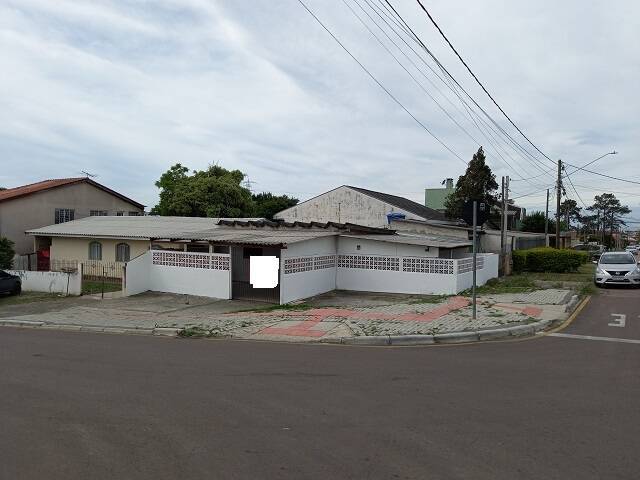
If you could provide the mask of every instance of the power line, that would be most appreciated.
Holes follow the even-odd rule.
[[[471,69],[452,44],[420,0],[416,0],[419,5],[424,12],[453,51],[474,79],[495,105],[511,124],[527,141],[531,145],[541,154],[547,159],[555,164],[555,162],[537,147],[512,120],[489,92]]]
[[[465,160],[441,140],[422,122],[406,107],[362,64],[329,29],[307,6],[302,0],[297,0],[303,7],[314,19],[362,69],[381,89],[409,115],[431,136],[448,151],[466,165],[469,164]]]
[[[388,0],[377,0],[382,5],[388,13],[384,15],[388,17],[391,12],[401,21],[404,26],[402,30],[428,54],[447,78],[454,82],[455,86],[460,89],[496,128],[506,137],[512,142],[516,150],[519,150],[534,161],[539,163],[544,166],[541,161],[534,156],[521,145],[492,118],[479,104],[464,88],[437,58],[408,24]],[[460,94],[453,85],[448,85],[462,103],[469,107],[465,100],[460,95]],[[532,163],[537,168],[544,171],[538,164]],[[397,36],[399,34],[394,30]]]
[[[367,30],[404,71],[405,71],[421,90],[437,105],[439,109],[477,145],[483,144],[472,136],[470,132],[466,129],[436,100],[423,85],[394,54],[380,38],[347,2],[346,0],[342,0],[345,5]],[[431,80],[415,63],[373,18],[357,0],[352,0],[369,19],[402,54],[413,67],[437,89],[435,85]],[[496,150],[498,157],[520,177],[522,177],[519,173],[501,154],[496,147],[486,135],[484,135]],[[443,98],[448,98],[443,95]],[[372,6],[367,2],[370,7]]]
[[[640,185],[640,182],[611,176],[590,170],[587,169],[583,167],[578,167],[572,164],[565,162],[565,164],[589,173],[601,176],[607,178],[611,179],[628,183]],[[572,174],[574,173],[576,172],[572,172]]]
[[[574,192],[576,193],[577,197],[580,201],[585,209],[588,207],[581,197],[576,188],[572,180],[568,174],[564,176],[569,180],[569,182],[572,187]]]

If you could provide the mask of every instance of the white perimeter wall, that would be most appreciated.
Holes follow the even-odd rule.
[[[386,265],[396,265],[393,259],[397,259],[398,270],[386,270],[384,265],[372,268],[337,268],[336,289],[363,291],[397,293],[424,294],[445,294],[456,293],[456,276],[448,274],[416,273],[402,271],[402,257],[420,258],[428,258],[444,264],[450,260],[437,260],[438,254],[438,248],[419,246],[345,237],[339,237],[338,250],[339,255],[353,256],[357,258],[368,257],[374,257],[379,261],[392,263]],[[349,260],[342,264],[356,263]]]
[[[292,244],[281,250],[280,283],[280,303],[282,304],[334,290],[336,286],[336,250],[337,236],[330,236]],[[299,259],[293,264],[286,260]]]
[[[476,278],[476,286],[483,286],[489,279],[498,277],[499,254],[478,254],[477,263],[482,262],[482,268],[477,267]],[[456,292],[460,292],[472,288],[473,282],[473,271],[457,274],[457,287]]]
[[[135,295],[150,290],[151,251],[148,251],[143,254],[127,262],[125,266],[125,295]]]
[[[129,296],[149,290],[153,291],[201,296],[224,299],[231,299],[230,261],[228,254],[206,254],[182,252],[156,252],[168,259],[165,263],[174,263],[171,265],[154,263],[153,257],[154,251],[150,251],[128,262],[126,269],[126,291]],[[215,259],[226,259],[227,269],[197,268],[186,266],[188,259],[197,259],[200,263],[208,258]]]
[[[62,272],[34,271],[13,270],[8,270],[8,273],[21,277],[23,291],[44,292],[54,293],[74,295],[80,295],[82,287],[82,277],[81,270],[75,273],[69,274]]]

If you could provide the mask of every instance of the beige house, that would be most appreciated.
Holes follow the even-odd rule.
[[[42,248],[45,249],[49,246],[44,241],[35,246],[33,237],[24,234],[28,230],[91,216],[135,216],[144,214],[144,205],[137,202],[88,178],[72,178],[47,180],[32,184],[0,191],[0,235],[8,238],[15,243],[16,254],[21,255],[32,253]]]

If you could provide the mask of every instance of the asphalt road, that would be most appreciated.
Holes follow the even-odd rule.
[[[410,348],[345,347],[214,340],[186,340],[0,328],[0,479],[361,479],[636,479],[640,470],[640,344],[556,337],[488,344]],[[596,298],[568,330],[575,335],[637,336],[640,291],[627,291],[623,299],[608,294]],[[626,327],[602,327],[608,313],[624,313],[629,313]]]

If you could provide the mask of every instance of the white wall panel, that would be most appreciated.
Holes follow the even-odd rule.
[[[43,292],[74,295],[80,295],[82,287],[82,275],[80,271],[70,274],[62,272],[36,271],[12,270],[7,270],[8,273],[19,276],[22,283],[22,291]]]

